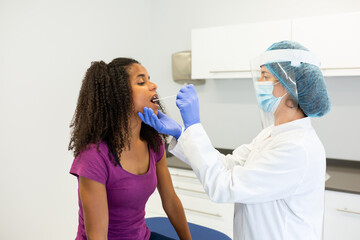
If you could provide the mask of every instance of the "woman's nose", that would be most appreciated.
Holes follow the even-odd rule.
[[[150,81],[149,88],[151,90],[156,90],[157,89],[157,85],[155,83],[151,82]]]

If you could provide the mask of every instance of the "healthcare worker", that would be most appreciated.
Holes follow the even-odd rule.
[[[212,201],[220,203],[235,203],[234,216],[234,240],[296,240],[320,240],[322,236],[326,159],[324,147],[311,124],[311,117],[321,117],[329,111],[331,106],[323,76],[319,68],[319,61],[310,51],[298,43],[289,41],[282,41],[272,45],[259,57],[251,61],[255,90],[260,109],[262,122],[265,127],[250,144],[243,145],[235,149],[231,155],[223,155],[213,147],[200,121],[198,98],[192,85],[184,86],[178,94],[176,102],[184,122],[185,130],[172,119],[160,112],[156,116],[151,109],[144,108],[144,114],[139,113],[139,117],[146,123],[154,127],[157,131],[174,136],[169,147],[170,152],[191,166]]]

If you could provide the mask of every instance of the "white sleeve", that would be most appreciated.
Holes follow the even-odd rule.
[[[219,157],[219,153],[212,145],[206,133],[201,124],[195,124],[190,127],[182,134],[177,143],[171,151],[174,155],[181,154],[189,163],[212,201],[227,203],[231,202],[248,203],[253,203],[270,201],[287,197],[295,192],[303,176],[307,166],[306,154],[301,146],[290,142],[280,143],[274,146],[269,150],[258,153],[258,158],[247,161],[245,166],[240,165],[241,159],[230,168],[228,164],[225,166]]]
[[[215,149],[214,149],[217,153],[216,155],[218,160],[220,160],[224,165],[227,169],[232,169],[235,165],[239,165],[243,166],[252,148],[253,142],[249,144],[244,144],[234,150],[232,154],[228,154],[226,155],[222,154]],[[185,163],[189,165],[190,165],[190,163],[183,151],[184,150],[180,147],[175,147],[177,146],[177,142],[175,138],[173,137],[170,142],[168,149],[172,154]]]

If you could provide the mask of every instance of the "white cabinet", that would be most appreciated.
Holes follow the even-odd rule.
[[[318,56],[322,63],[321,67],[325,76],[360,76],[360,31],[356,30],[360,27],[360,13],[350,13],[341,15],[316,17],[310,18],[267,22],[251,23],[232,26],[197,29],[192,30],[191,40],[192,50],[192,79],[199,79],[240,78],[251,78],[250,65],[249,63],[252,58],[256,57],[262,53],[273,43],[285,40],[289,40],[296,41],[302,44]]]
[[[281,21],[254,23],[232,26],[201,29],[196,29],[192,31],[192,78],[197,79],[206,78],[204,79],[215,78],[251,78],[250,65],[250,59],[256,57],[266,50],[272,43],[284,40],[290,40],[291,36],[291,20],[287,21]]]
[[[185,170],[174,168],[169,168],[175,190],[183,205],[188,222],[208,227],[224,233],[232,238],[233,232],[233,211],[234,209],[233,204],[220,204],[211,202],[203,189],[203,188],[196,176],[191,170]],[[146,206],[146,217],[166,216],[165,212],[163,211],[159,194],[156,190],[155,192],[150,198]]]
[[[360,239],[360,195],[356,194],[352,194],[333,191],[328,191],[328,189],[325,193],[325,204],[324,227],[324,233],[323,240],[337,240],[341,239],[348,240],[356,240]]]
[[[311,18],[293,20],[292,40],[301,43],[318,56],[322,63],[321,68],[325,76],[343,76],[360,75],[360,32],[358,29],[360,25],[360,13],[349,13],[340,15],[315,17]]]

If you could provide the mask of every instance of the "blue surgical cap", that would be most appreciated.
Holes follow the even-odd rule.
[[[331,104],[322,72],[317,66],[307,63],[302,63],[298,66],[292,66],[290,61],[288,62],[281,62],[282,70],[277,63],[268,63],[264,65],[278,80],[286,89],[289,93],[298,103],[298,104],[305,114],[310,117],[320,117],[328,113],[331,107]],[[297,42],[287,41],[281,41],[271,45],[266,51],[269,51],[279,49],[298,49],[308,51],[309,50]],[[285,75],[283,69],[288,75],[292,75],[295,79],[296,85],[296,89],[293,88],[294,84],[291,83]]]

